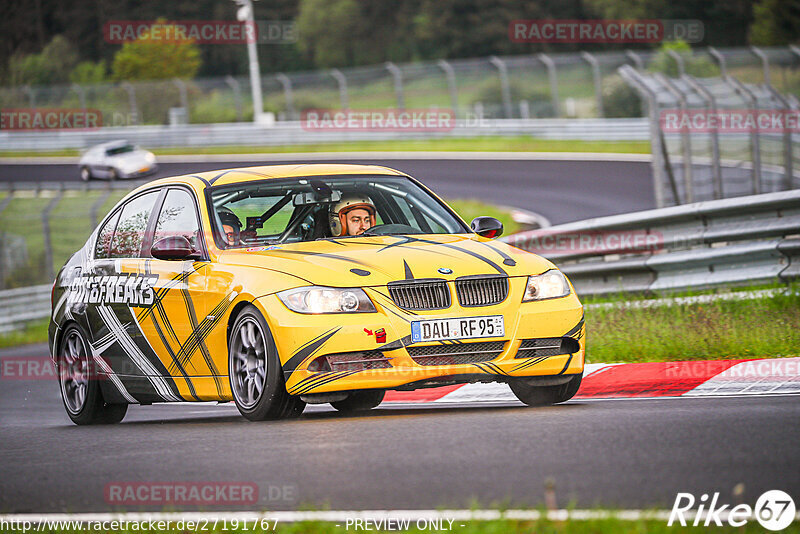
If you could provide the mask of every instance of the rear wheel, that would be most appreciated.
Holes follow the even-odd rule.
[[[259,311],[252,305],[243,309],[237,318],[232,330],[229,343],[229,375],[231,387],[236,405],[242,415],[249,420],[254,421],[296,417],[300,415],[305,407],[305,403],[298,397],[289,395],[286,390],[283,374],[275,344],[268,326]]]
[[[582,374],[574,375],[569,381],[563,384],[552,386],[542,386],[532,385],[523,379],[512,380],[509,384],[512,391],[520,401],[530,406],[545,406],[564,402],[572,398],[577,392],[580,386],[582,379]]]
[[[365,391],[355,391],[349,394],[347,398],[340,401],[332,402],[331,405],[337,410],[343,412],[349,412],[366,411],[376,407],[382,402],[385,395],[385,390],[367,390]]]
[[[111,424],[120,422],[124,417],[128,408],[128,404],[109,404],[105,403],[99,386],[97,374],[93,371],[92,359],[84,333],[76,324],[66,328],[57,358],[60,388],[64,405],[68,415],[73,422],[78,425],[101,424]]]

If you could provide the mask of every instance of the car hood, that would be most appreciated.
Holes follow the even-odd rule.
[[[431,278],[452,280],[461,276],[495,274],[511,276],[524,276],[541,273],[555,266],[548,260],[498,241],[466,234],[462,235],[440,235],[360,237],[228,250],[221,253],[218,259],[219,263],[266,268],[299,277],[313,284],[336,287],[379,286],[396,280]]]

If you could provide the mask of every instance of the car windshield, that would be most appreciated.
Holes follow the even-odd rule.
[[[106,151],[106,155],[111,156],[118,155],[135,151],[136,147],[133,145],[122,145],[124,146],[119,146],[107,149]]]
[[[264,181],[213,188],[209,196],[210,211],[213,215],[215,240],[220,248],[232,248],[329,239],[342,239],[361,236],[467,233],[471,230],[442,203],[410,179],[396,176],[325,176],[302,179]]]

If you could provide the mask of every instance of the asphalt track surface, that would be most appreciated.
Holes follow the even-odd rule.
[[[458,508],[504,503],[513,507],[537,507],[543,504],[546,479],[553,478],[558,505],[670,509],[678,492],[721,493],[720,502],[735,502],[730,492],[737,483],[745,483],[743,502],[752,502],[767,489],[781,489],[796,496],[800,491],[796,454],[800,433],[800,404],[797,397],[704,398],[574,401],[558,406],[533,409],[514,403],[436,407],[428,405],[383,405],[365,415],[343,416],[326,405],[309,407],[299,420],[258,423],[245,422],[231,405],[176,405],[132,406],[122,424],[108,427],[76,427],[66,418],[55,380],[3,380],[0,386],[0,513],[135,511],[161,511],[162,507],[144,506],[113,507],[104,500],[105,485],[122,482],[220,481],[253,482],[260,488],[257,505],[209,507],[205,510],[329,508],[333,510]],[[2,351],[0,361],[7,357],[44,355],[45,346],[37,346]]]
[[[655,205],[650,166],[647,162],[623,161],[512,160],[460,159],[444,160],[416,159],[348,159],[344,157],[335,162],[380,164],[401,170],[419,179],[439,195],[446,199],[469,198],[532,211],[543,215],[555,224],[602,216],[652,209]],[[0,159],[0,181],[34,182],[39,181],[79,181],[77,165],[57,164],[4,164]],[[155,178],[219,169],[258,165],[259,162],[216,162],[189,163],[162,163]],[[303,163],[302,159],[276,160],[272,158],[262,164]]]

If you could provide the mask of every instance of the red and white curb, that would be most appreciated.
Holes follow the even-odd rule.
[[[774,394],[800,394],[800,358],[780,358],[776,359],[759,359],[608,364],[586,364],[581,386],[575,398],[623,398],[729,396]],[[387,392],[384,402],[395,403],[433,403],[504,402],[517,400],[506,383],[467,384],[409,391],[393,391]]]

